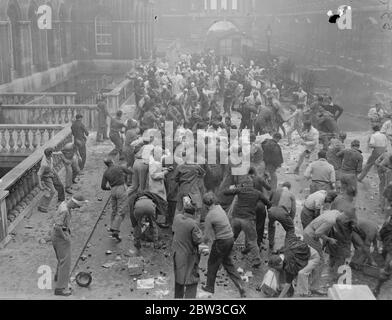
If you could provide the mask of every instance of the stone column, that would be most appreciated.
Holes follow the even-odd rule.
[[[30,74],[35,72],[35,68],[33,68],[33,51],[32,47],[31,26],[31,21],[21,21],[20,24],[21,46],[22,52],[21,51],[22,65],[22,73],[24,73],[19,76],[26,76]]]

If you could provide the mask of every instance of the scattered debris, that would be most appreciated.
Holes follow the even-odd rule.
[[[39,242],[41,244],[46,244],[46,240],[44,239],[40,239]]]
[[[33,229],[33,227],[31,226],[25,226],[26,229]]]
[[[167,285],[168,282],[166,278],[164,277],[159,276],[155,281],[155,284],[160,285]]]
[[[97,197],[99,198],[96,200],[101,201],[103,200],[102,197]]]
[[[111,255],[113,252],[111,250],[107,250],[106,253],[106,255]]]
[[[239,274],[243,274],[244,272],[244,271],[240,266],[237,270],[237,271]]]
[[[204,291],[199,291],[197,294],[197,298],[201,299],[205,299],[213,297],[212,296],[212,294]]]
[[[245,276],[241,276],[241,278],[244,282],[248,283],[249,281],[249,277],[244,275]]]
[[[89,248],[91,247],[91,244],[89,242],[86,247]]]
[[[87,256],[85,255],[83,255],[79,258],[83,261],[85,261],[87,258]]]
[[[159,290],[155,292],[154,291],[154,295],[158,297],[159,298],[163,298],[165,296],[169,295],[170,291],[168,290]]]
[[[130,276],[132,277],[142,275],[144,266],[144,263],[143,258],[139,257],[130,257],[127,264],[128,271]]]
[[[244,276],[249,278],[253,277],[253,275],[252,271],[247,271],[244,275]]]
[[[103,264],[102,267],[106,268],[110,268],[114,266],[116,263],[117,262],[110,262]]]
[[[147,279],[143,279],[137,280],[137,289],[154,289],[154,278],[151,278]]]
[[[120,255],[117,255],[115,259],[117,261],[121,261],[122,259]]]

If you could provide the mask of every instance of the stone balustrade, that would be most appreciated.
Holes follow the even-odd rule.
[[[0,243],[5,242],[7,237],[30,209],[35,206],[40,199],[39,195],[42,192],[38,185],[38,179],[37,175],[43,155],[45,149],[51,147],[58,151],[62,149],[64,145],[72,141],[72,133],[69,125],[59,132],[49,141],[38,149],[4,176],[0,183]],[[62,162],[60,156],[54,155],[54,167],[56,171],[60,171],[62,167]]]
[[[42,104],[40,105],[3,105],[2,110],[3,116],[6,120],[7,124],[11,123],[22,124],[56,124],[58,125],[67,124],[74,120],[77,114],[82,114],[84,123],[88,129],[96,129],[98,109],[96,105],[73,105],[69,104],[59,105],[50,105]]]
[[[22,105],[30,103],[37,104],[74,104],[77,93],[75,92],[11,92],[7,93],[0,93],[0,98],[3,102],[3,104],[14,105]]]
[[[35,151],[38,147],[42,146],[50,140],[60,131],[64,128],[64,126],[58,125],[0,125],[0,156],[11,153],[18,153],[29,154]]]
[[[130,98],[133,92],[133,80],[129,79],[125,79],[110,92],[106,93],[103,93],[103,96],[107,98],[107,106],[109,113],[113,114],[114,113],[119,110],[120,110],[121,106]]]

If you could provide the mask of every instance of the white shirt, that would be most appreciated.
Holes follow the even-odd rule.
[[[384,113],[383,109],[380,109],[378,112],[376,108],[377,107],[374,107],[370,109],[368,115],[369,118],[374,121],[378,121],[382,119],[384,117]]]
[[[369,145],[369,147],[375,148],[376,147],[386,148],[388,145],[388,140],[385,134],[382,133],[378,131],[378,132],[373,133],[370,138]]]
[[[305,201],[304,204],[305,207],[310,210],[321,210],[325,202],[326,197],[327,195],[327,191],[323,190],[320,190],[308,196]]]
[[[385,122],[382,127],[380,131],[380,132],[384,134],[390,139],[392,139],[392,120],[389,120]]]

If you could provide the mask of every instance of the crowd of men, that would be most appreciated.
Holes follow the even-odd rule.
[[[209,254],[207,280],[204,291],[214,294],[217,272],[222,265],[239,291],[241,298],[246,296],[244,284],[232,259],[234,245],[242,232],[246,243],[241,253],[249,256],[252,268],[258,269],[262,266],[263,244],[269,242],[269,267],[282,275],[279,296],[300,296],[325,295],[327,290],[320,285],[321,274],[328,256],[331,283],[337,282],[338,268],[351,259],[351,266],[376,265],[371,249],[378,251],[378,240],[382,243],[384,262],[380,279],[375,292],[379,292],[382,284],[392,274],[392,224],[389,211],[392,200],[391,172],[392,158],[389,147],[392,138],[392,122],[379,105],[369,111],[369,117],[373,132],[368,143],[373,152],[364,167],[360,141],[354,140],[349,142],[350,147],[346,147],[347,135],[339,128],[338,121],[344,110],[328,96],[312,96],[299,87],[292,93],[290,105],[285,107],[280,93],[286,84],[273,72],[277,61],[263,69],[252,62],[248,65],[235,65],[227,59],[219,61],[212,51],[202,55],[181,55],[177,64],[173,67],[162,61],[139,66],[136,72],[129,75],[134,81],[136,109],[131,119],[123,120],[123,113],[119,110],[113,118],[108,113],[104,98],[98,102],[99,126],[96,139],[97,143],[109,138],[115,147],[105,160],[106,170],[102,179],[102,190],[110,190],[112,207],[110,235],[115,241],[121,242],[120,226],[124,218],[129,216],[132,222],[135,248],[143,255],[142,239],[152,240],[155,250],[160,250],[159,232],[170,227],[173,233],[172,246],[176,298],[195,298],[200,277],[199,272],[200,253]],[[55,215],[53,243],[59,263],[56,294],[69,295],[68,283],[70,260],[69,226],[71,209],[82,205],[85,200],[82,196],[74,196],[67,202],[63,202]],[[357,194],[357,181],[362,182],[373,166],[376,166],[380,181],[380,206],[386,221],[381,230],[373,221],[357,217],[355,206]],[[74,143],[66,146],[60,155],[66,167],[66,192],[72,194],[72,185],[86,161],[86,138],[89,134],[82,123],[82,116],[78,115],[72,126]],[[296,144],[302,150],[293,174],[302,173],[309,181],[309,193],[300,211],[290,181],[279,181],[276,172],[287,160],[282,154],[281,143],[286,136],[288,145]],[[53,169],[52,150],[46,150],[39,174],[41,187],[49,190],[39,205],[40,211],[47,212],[50,201],[57,189],[59,202],[64,201],[64,187]],[[200,151],[200,141],[207,142],[216,139],[216,162],[196,162],[194,149]],[[275,243],[277,222],[285,231],[284,248],[278,248]],[[245,172],[236,175],[234,168],[243,167],[247,155],[250,160]],[[166,139],[159,141],[148,133],[157,129]],[[221,150],[226,148],[230,158],[229,162],[220,161]],[[168,121],[173,122],[174,130],[169,139],[165,130]],[[243,132],[249,132],[249,149],[240,137]],[[297,216],[301,222],[303,230],[294,227]],[[206,149],[202,155],[206,160],[208,156]],[[352,244],[356,250],[352,259]],[[110,117],[110,129],[106,126]]]

